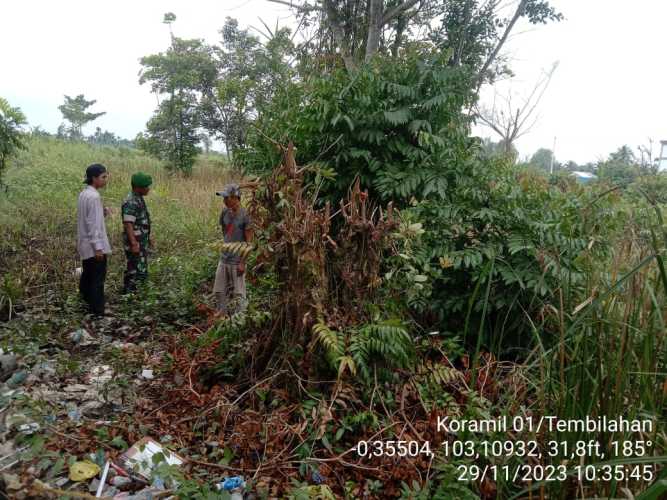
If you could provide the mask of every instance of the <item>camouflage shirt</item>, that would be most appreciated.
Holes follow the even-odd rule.
[[[129,193],[122,205],[121,214],[123,223],[130,222],[134,224],[134,234],[141,247],[144,248],[148,245],[151,228],[150,216],[145,202],[143,196],[138,194],[133,191]],[[123,233],[123,239],[125,250],[130,250],[129,240],[125,231]]]

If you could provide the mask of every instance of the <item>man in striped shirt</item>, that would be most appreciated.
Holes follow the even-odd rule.
[[[97,316],[103,316],[105,311],[104,283],[107,269],[107,256],[111,254],[111,249],[106,230],[104,218],[108,213],[108,209],[103,208],[101,198],[98,190],[107,186],[108,174],[106,168],[100,164],[92,164],[86,170],[86,177],[84,181],[87,185],[81,192],[78,199],[77,212],[77,227],[78,231],[77,248],[82,261],[83,271],[80,278],[79,288],[81,296],[88,305],[90,312]]]

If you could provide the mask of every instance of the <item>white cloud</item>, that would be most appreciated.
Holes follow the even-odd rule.
[[[203,38],[210,42],[217,41],[226,16],[237,17],[242,25],[260,26],[259,16],[272,27],[279,17],[281,25],[290,24],[289,9],[263,0],[193,0],[189,1],[125,0],[104,3],[76,0],[57,2],[45,0],[0,1],[2,72],[0,79],[0,94],[22,108],[32,125],[39,124],[54,131],[62,120],[57,107],[63,100],[63,94],[74,95],[82,93],[89,99],[97,99],[95,110],[108,112],[87,128],[98,126],[130,138],[143,129],[157,103],[148,88],[138,84],[139,58],[165,49],[169,42],[168,28],[161,23],[164,12],[173,11],[178,17],[173,29],[178,36]],[[662,97],[667,68],[663,61],[663,25],[667,17],[667,3],[654,0],[552,0],[553,4],[567,16],[563,22],[535,27],[524,24],[506,46],[518,81],[517,90],[530,86],[542,70],[558,59],[560,65],[540,106],[540,119],[533,131],[517,142],[521,155],[529,155],[540,147],[551,147],[554,136],[558,137],[556,154],[559,159],[583,162],[605,155],[625,142],[633,147],[647,142],[647,138],[667,139],[667,101]]]
[[[262,0],[248,0],[134,1],[122,0],[104,3],[77,0],[62,2],[23,0],[19,2],[0,2],[2,60],[3,74],[0,80],[0,95],[8,98],[11,104],[22,108],[31,125],[39,125],[54,132],[63,119],[57,108],[63,101],[63,94],[73,96],[82,93],[89,99],[97,99],[97,104],[90,110],[108,112],[87,127],[88,134],[97,126],[110,130],[123,137],[132,138],[143,128],[157,104],[147,85],[139,86],[140,57],[167,49],[169,42],[169,28],[161,22],[165,12],[175,12],[177,19],[173,27],[175,35],[186,38],[203,38],[212,43],[217,41],[226,16],[237,17],[243,25],[259,25],[258,16],[273,24],[279,16],[283,25],[288,9]]]
[[[560,160],[593,161],[626,144],[632,147],[648,143],[649,137],[657,141],[667,138],[667,103],[662,97],[664,82],[667,78],[667,67],[661,61],[663,57],[663,26],[667,16],[667,3],[653,0],[637,0],[630,2],[615,0],[558,0],[551,2],[567,17],[563,22],[537,27],[514,37],[508,45],[508,51],[516,56],[511,65],[520,82],[516,87],[527,92],[542,69],[559,59],[560,64],[539,108],[540,120],[530,134],[519,140],[517,146],[522,156],[529,155],[541,147],[551,148],[556,135],[556,157]]]

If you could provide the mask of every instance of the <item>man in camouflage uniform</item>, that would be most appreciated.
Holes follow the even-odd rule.
[[[151,176],[142,172],[136,172],[131,179],[131,185],[132,189],[122,205],[121,213],[124,230],[123,235],[124,248],[127,260],[127,267],[124,277],[124,293],[134,292],[139,281],[145,281],[148,274],[148,251],[152,244],[150,216],[144,198],[149,193],[152,182]]]

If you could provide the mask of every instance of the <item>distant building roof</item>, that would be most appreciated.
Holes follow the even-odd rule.
[[[589,172],[577,171],[572,171],[571,173],[577,177],[583,179],[593,179],[597,177],[597,176]]]

